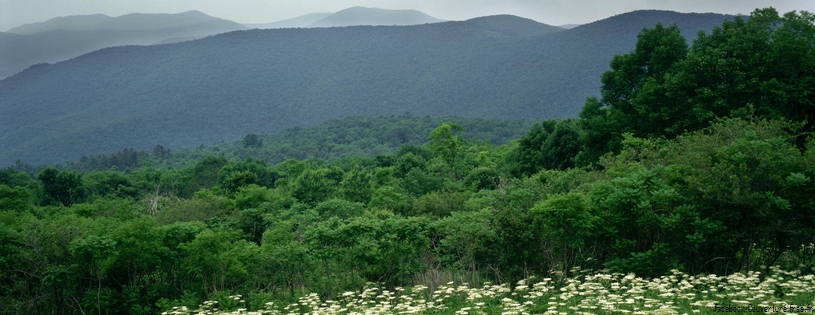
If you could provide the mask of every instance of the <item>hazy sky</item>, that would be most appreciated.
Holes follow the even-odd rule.
[[[353,6],[377,7],[387,9],[416,9],[435,17],[448,20],[462,20],[479,16],[498,14],[512,14],[555,25],[574,23],[580,24],[594,21],[625,12],[642,9],[658,9],[685,12],[711,12],[731,14],[749,14],[754,8],[772,6],[782,12],[797,10],[815,11],[815,0],[598,0],[351,0],[347,1],[331,0],[0,0],[0,32],[23,24],[44,21],[51,18],[61,16],[99,13],[114,16],[137,12],[144,13],[177,13],[192,10],[198,10],[210,15],[242,23],[267,23],[315,12],[334,12]]]

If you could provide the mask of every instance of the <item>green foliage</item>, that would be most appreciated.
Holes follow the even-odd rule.
[[[236,171],[228,174],[222,183],[222,186],[227,193],[232,193],[238,190],[243,187],[254,184],[257,184],[258,180],[258,176],[254,173],[250,171]]]
[[[111,195],[119,197],[136,197],[138,193],[138,189],[134,185],[129,179],[129,178],[118,172],[106,171],[108,172],[92,172],[85,175],[82,178],[86,193],[92,196],[101,197]]]
[[[426,171],[419,168],[412,168],[410,171],[403,175],[400,182],[400,186],[409,194],[413,196],[421,196],[433,191],[441,189],[449,179],[444,177],[443,173],[434,173],[430,171]]]
[[[7,211],[12,211],[24,213],[28,212],[34,208],[33,197],[29,191],[23,187],[18,187],[12,188],[4,184],[0,184],[0,209]]]
[[[403,177],[407,174],[413,169],[416,168],[420,171],[424,171],[425,165],[428,159],[415,154],[411,152],[409,152],[399,155],[394,164],[394,169],[395,175],[399,177]]]
[[[440,218],[449,216],[452,212],[464,211],[464,202],[468,199],[468,195],[464,193],[435,191],[426,194],[416,199],[413,206],[412,214],[419,216],[423,216],[433,218]]]
[[[182,263],[184,272],[195,278],[201,278],[201,286],[204,291],[205,298],[213,294],[227,289],[245,281],[249,275],[249,263],[255,254],[257,255],[258,247],[254,244],[241,239],[238,234],[230,231],[215,231],[208,229],[204,229],[196,235],[194,240],[188,243],[179,244],[179,248],[186,256]]]
[[[236,172],[240,172],[240,171],[253,173],[257,178],[255,183],[263,187],[273,188],[276,180],[280,177],[277,171],[267,166],[265,162],[261,160],[253,158],[248,158],[240,162],[231,162],[226,165],[220,170],[218,182],[223,184],[227,177]]]
[[[510,156],[511,163],[510,172],[516,176],[529,176],[543,169],[553,169],[564,170],[575,166],[575,158],[582,148],[579,138],[581,133],[576,121],[570,119],[561,121],[549,120],[535,125],[529,133],[519,139],[518,144],[513,150]]]
[[[373,177],[369,171],[361,168],[356,164],[353,169],[346,173],[342,181],[339,183],[339,187],[337,193],[338,197],[353,202],[359,202],[364,204],[369,202],[373,193]]]
[[[245,186],[238,189],[234,196],[235,206],[239,209],[245,209],[256,208],[267,202],[272,202],[283,198],[282,194],[276,190],[271,190],[267,188],[252,184]]]
[[[368,207],[378,209],[387,210],[397,214],[407,215],[411,208],[408,197],[401,193],[391,186],[382,186],[374,191],[371,201],[368,203]]]
[[[347,269],[356,270],[370,279],[378,279],[387,283],[396,284],[405,283],[412,275],[421,271],[422,265],[419,256],[428,250],[429,242],[427,235],[427,221],[419,218],[403,218],[395,216],[385,219],[378,219],[366,216],[360,216],[343,223],[329,221],[315,228],[307,237],[319,244],[317,248],[322,251],[321,256],[326,257],[338,257],[345,264]]]
[[[576,193],[552,195],[545,200],[535,205],[530,211],[536,218],[541,221],[547,237],[552,239],[555,247],[563,246],[572,249],[577,249],[585,245],[588,237],[594,234],[595,224],[597,220],[590,212],[590,208],[584,195]],[[568,253],[559,253],[563,255]]]
[[[267,147],[239,147],[238,151],[192,157],[170,168],[110,169],[85,173],[51,167],[41,169],[36,177],[10,169],[0,171],[0,313],[43,313],[158,314],[180,304],[192,308],[208,299],[219,300],[222,308],[267,308],[263,301],[275,300],[276,305],[299,302],[285,311],[305,312],[316,294],[337,301],[357,300],[350,295],[371,296],[372,290],[352,293],[368,283],[378,283],[399,293],[394,297],[444,301],[445,313],[467,303],[462,290],[442,283],[470,283],[507,294],[508,299],[550,300],[556,297],[574,305],[579,301],[561,294],[577,287],[587,269],[608,269],[616,273],[602,276],[602,285],[614,278],[629,284],[646,282],[627,273],[675,282],[680,272],[705,273],[708,280],[723,275],[755,274],[765,266],[815,268],[815,185],[815,146],[808,123],[758,117],[718,118],[700,130],[668,136],[618,129],[613,123],[635,121],[647,102],[641,95],[661,93],[653,81],[668,86],[688,58],[667,66],[675,50],[661,51],[661,39],[679,46],[675,28],[642,31],[642,48],[613,62],[621,73],[608,74],[607,82],[641,91],[627,96],[623,90],[608,91],[614,107],[594,99],[586,110],[600,113],[585,121],[542,121],[518,141],[498,147],[457,134],[455,124],[438,124],[419,137],[431,135],[428,144],[394,145],[395,154],[378,153],[378,157],[348,156],[332,160],[286,160],[272,167],[256,158],[229,161],[239,150],[261,152]],[[598,141],[616,131],[619,152],[584,151],[576,156],[578,139]],[[787,27],[762,11],[754,14],[758,22],[736,21],[730,27],[759,28],[761,18],[776,24],[769,37]],[[512,303],[494,297],[485,298],[482,310],[491,314]],[[687,297],[709,289],[706,285],[676,296],[686,308],[693,304]],[[413,131],[393,118],[397,127],[391,137],[413,137]],[[575,167],[587,154],[601,154],[591,167]],[[533,288],[525,281],[534,275],[547,282]],[[547,305],[530,305],[528,312],[545,312]],[[434,119],[405,117],[405,121],[432,123]],[[586,122],[605,128],[580,130]],[[797,297],[786,286],[777,294]],[[789,40],[797,34],[780,34],[779,41]],[[193,151],[175,152],[166,162]],[[789,29],[807,30],[809,26],[792,24]],[[747,105],[745,113],[765,110]],[[529,298],[531,290],[540,290],[541,296]],[[350,140],[335,132],[335,141]]]
[[[401,126],[386,129],[371,143],[356,152],[344,150],[364,124],[343,134],[325,133],[332,142],[310,142],[307,150],[288,150],[261,139],[270,149],[243,148],[240,139],[251,133],[271,133],[297,126],[309,126],[354,115],[398,115],[408,111],[418,115],[543,119],[575,116],[585,96],[596,93],[599,84],[594,79],[605,70],[613,54],[633,48],[635,32],[658,21],[678,21],[690,34],[720,24],[727,16],[715,14],[681,14],[673,12],[639,11],[611,18],[584,28],[537,36],[537,28],[557,29],[517,17],[493,16],[481,19],[398,27],[287,29],[241,31],[170,46],[124,46],[89,55],[85,59],[31,68],[28,75],[13,76],[1,83],[0,134],[15,134],[0,141],[0,165],[10,165],[17,157],[34,164],[60,162],[76,158],[75,153],[97,154],[129,147],[149,149],[160,143],[174,149],[174,157],[183,149],[233,139],[242,150],[234,159],[243,160],[252,151],[263,151],[261,158],[273,164],[290,157],[298,159],[335,157],[341,150],[347,155],[373,155],[392,152],[410,139],[417,139],[420,146],[428,133]],[[108,104],[112,97],[119,101],[115,111]],[[20,46],[4,41],[2,47]],[[309,152],[314,156],[291,155]],[[276,73],[272,76],[262,76],[258,73]]]
[[[4,184],[12,188],[18,186],[25,185],[32,180],[26,173],[20,172],[10,167],[5,169],[0,170],[0,184]]]
[[[156,220],[161,223],[166,224],[176,222],[184,222],[199,221],[206,222],[213,218],[224,215],[232,211],[233,205],[231,201],[223,197],[215,196],[205,196],[205,194],[196,194],[195,198],[170,200],[155,215]]]
[[[70,206],[75,202],[80,200],[84,195],[84,191],[82,185],[81,175],[71,171],[59,171],[52,167],[49,167],[40,172],[36,177],[41,183],[46,196],[46,200],[43,200],[43,204],[53,204],[55,203]]]
[[[435,156],[439,157],[445,161],[449,166],[450,170],[450,177],[454,179],[456,178],[456,165],[457,159],[460,153],[462,143],[461,137],[454,134],[454,131],[464,131],[464,128],[457,124],[443,123],[433,130],[428,137],[429,142],[428,146]]]
[[[477,167],[470,171],[463,180],[463,183],[468,187],[476,191],[487,189],[497,189],[502,181],[502,176],[497,169],[486,167]]]
[[[685,100],[685,104],[692,106],[679,114],[687,115],[690,122],[685,128],[689,130],[697,129],[712,118],[730,115],[751,115],[747,108],[753,108],[756,115],[772,118],[785,118],[797,121],[807,120],[812,125],[815,112],[813,95],[803,86],[810,86],[815,74],[809,66],[815,62],[812,45],[815,40],[815,16],[805,12],[798,13],[792,12],[780,16],[774,8],[755,10],[748,19],[740,17],[724,23],[709,34],[702,35],[695,42],[684,63],[679,64],[680,71],[669,80],[666,87],[677,91],[675,97]]]
[[[815,78],[815,72],[805,65],[815,64],[815,16],[807,12],[791,12],[781,16],[772,8],[754,10],[749,19],[737,17],[732,21],[726,21],[710,33],[701,33],[689,50],[677,27],[665,28],[658,24],[655,28],[643,30],[638,38],[637,48],[633,52],[615,57],[611,64],[612,69],[603,74],[602,99],[589,98],[580,114],[584,148],[579,158],[580,164],[585,165],[595,162],[606,152],[620,152],[624,132],[642,138],[659,137],[674,138],[686,131],[701,130],[718,117],[750,117],[756,115],[773,119],[784,118],[796,121],[807,121],[810,130],[815,119],[815,99],[809,88]]]
[[[676,25],[665,27],[660,23],[653,28],[645,28],[639,33],[635,50],[627,54],[615,56],[610,65],[611,69],[602,75],[602,100],[588,99],[580,115],[582,129],[586,131],[583,137],[585,149],[581,158],[584,164],[595,161],[605,152],[619,152],[622,133],[630,132],[639,137],[654,136],[671,136],[665,130],[683,131],[675,128],[676,120],[688,118],[675,112],[678,105],[665,100],[666,90],[660,85],[664,84],[666,76],[674,70],[675,64],[684,59],[688,50],[687,43]]]
[[[159,144],[154,147],[152,151],[153,156],[160,159],[165,159],[169,158],[173,155],[172,154],[171,150]]]
[[[120,151],[109,154],[92,155],[89,157],[83,155],[78,162],[70,163],[68,167],[72,169],[86,171],[104,171],[112,169],[124,170],[140,168],[143,162],[148,159],[148,153],[143,150],[135,150],[131,148],[127,148]],[[154,148],[154,154],[158,153],[160,158],[165,158],[170,156],[170,150],[159,148]]]
[[[244,148],[259,148],[263,146],[263,142],[259,135],[252,133],[250,133],[245,136],[242,141],[242,144]]]
[[[326,218],[335,217],[342,219],[350,218],[362,215],[364,211],[364,207],[362,203],[349,201],[341,199],[330,199],[316,205],[314,209],[322,216]]]
[[[220,170],[229,163],[226,159],[222,157],[208,156],[199,162],[191,169],[189,171],[185,185],[180,192],[181,196],[189,197],[201,189],[209,189],[215,186],[219,177]]]
[[[293,185],[292,196],[301,202],[312,205],[329,199],[333,197],[342,176],[342,170],[335,168],[333,169],[325,168],[313,170],[306,170],[297,178]]]
[[[439,253],[441,262],[452,267],[476,271],[485,267],[484,258],[490,256],[490,248],[496,240],[495,230],[492,224],[492,212],[489,208],[477,211],[467,212],[454,212],[448,217],[435,221],[433,227],[445,236],[439,243],[437,249]]]

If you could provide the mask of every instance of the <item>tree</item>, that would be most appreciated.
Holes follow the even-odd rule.
[[[108,271],[113,265],[118,254],[116,250],[116,241],[107,236],[90,235],[89,236],[72,241],[69,248],[71,255],[74,257],[75,265],[71,267],[81,270],[87,268],[89,273],[94,279],[96,283],[96,302],[97,314],[102,314],[102,301],[101,297],[102,287],[102,279],[105,278]],[[106,302],[105,308],[109,307]]]
[[[701,33],[688,51],[684,40],[675,26],[643,30],[638,37],[637,47],[633,52],[613,58],[610,71],[603,73],[602,99],[588,98],[580,115],[584,149],[578,158],[579,164],[586,165],[595,162],[606,152],[620,152],[623,133],[628,133],[641,138],[663,137],[670,140],[685,132],[699,130],[708,126],[717,117],[751,117],[756,115],[768,118],[784,118],[795,121],[808,121],[807,129],[815,127],[815,53],[815,14],[790,12],[781,17],[774,8],[756,9],[748,19],[740,17],[726,21],[709,34]]]
[[[579,140],[580,130],[576,120],[569,119],[560,121],[549,120],[536,124],[526,135],[521,138],[509,157],[511,162],[510,171],[516,176],[529,176],[543,169],[553,169],[564,170],[575,166],[575,158],[582,147]]]
[[[228,160],[223,157],[208,156],[199,162],[189,170],[189,176],[186,185],[182,190],[182,196],[192,196],[192,194],[203,188],[207,188],[208,189],[214,187],[217,183],[220,171],[224,166],[228,164]]]
[[[597,219],[591,212],[585,195],[581,193],[570,193],[566,194],[555,194],[540,202],[536,203],[530,211],[531,215],[541,222],[545,237],[550,247],[545,249],[551,268],[559,267],[564,273],[578,261],[585,261],[587,257],[578,257],[582,250],[589,248],[588,244],[594,235],[594,230]]]
[[[160,159],[166,159],[171,157],[171,150],[159,144],[154,147],[152,151],[154,156]]]
[[[347,173],[340,184],[337,192],[339,197],[352,202],[368,203],[373,195],[372,175],[370,172],[355,165],[353,169]]]
[[[815,121],[815,95],[812,91],[815,84],[815,15],[807,12],[790,12],[781,17],[774,8],[756,9],[748,19],[737,17],[732,21],[726,21],[709,34],[700,34],[686,58],[678,67],[678,72],[666,81],[666,89],[672,91],[672,97],[682,101],[687,124],[675,127],[676,131],[697,130],[705,127],[714,117],[758,115],[769,118],[784,118],[796,121],[808,120],[810,127]]]
[[[659,22],[653,29],[645,28],[639,33],[635,51],[622,55],[616,55],[610,63],[611,70],[602,74],[602,99],[589,98],[580,114],[582,128],[585,132],[581,139],[585,147],[581,161],[585,164],[596,161],[604,152],[619,152],[623,133],[630,132],[640,137],[665,135],[664,127],[673,125],[672,120],[685,118],[676,116],[674,104],[664,101],[666,92],[662,87],[666,77],[673,71],[675,64],[687,55],[688,47],[685,39],[676,25],[665,27]]]
[[[296,180],[293,187],[292,194],[297,200],[310,205],[314,205],[320,202],[327,200],[332,197],[336,191],[339,180],[336,173],[338,172],[341,177],[341,170],[337,169],[322,168],[315,170],[305,170]]]
[[[223,181],[222,185],[224,189],[227,193],[233,194],[241,188],[258,182],[258,176],[254,173],[250,171],[235,171],[228,174]]]
[[[263,140],[257,134],[251,133],[245,136],[242,141],[242,144],[244,148],[259,148],[263,146]]]
[[[337,217],[341,219],[345,219],[362,215],[364,211],[364,205],[358,202],[354,202],[342,199],[330,199],[316,205],[314,209],[324,218]]]
[[[4,184],[14,188],[14,187],[24,185],[31,181],[31,178],[26,174],[10,167],[5,169],[0,170],[0,184]]]
[[[464,128],[457,124],[451,123],[443,123],[431,132],[428,138],[430,142],[428,145],[433,154],[443,159],[450,166],[450,177],[455,180],[456,176],[456,164],[457,158],[460,153],[460,148],[463,141],[460,136],[455,135],[453,131],[464,131]]]
[[[403,194],[399,192],[392,186],[382,186],[375,190],[371,199],[368,205],[369,208],[373,208],[390,211],[397,214],[407,215],[411,207],[407,197]]]
[[[49,199],[44,202],[46,204],[56,202],[66,206],[70,206],[83,196],[83,190],[81,189],[82,181],[80,175],[73,171],[59,171],[52,167],[48,167],[37,175],[37,179],[42,183],[43,190]]]
[[[240,238],[241,234],[231,230],[221,230],[215,231],[208,229],[203,229],[191,242],[183,243],[178,246],[185,254],[184,266],[186,272],[195,278],[199,278],[205,291],[205,296],[208,297],[217,292],[232,289],[247,279],[249,275],[248,268],[249,263],[258,252],[258,248],[256,244]]]
[[[18,212],[26,212],[33,208],[31,193],[23,187],[18,187],[12,188],[4,184],[0,184],[0,209],[5,210],[12,210]]]

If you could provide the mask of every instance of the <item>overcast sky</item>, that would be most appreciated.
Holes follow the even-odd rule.
[[[198,10],[210,15],[242,23],[267,23],[316,12],[334,12],[353,6],[375,7],[387,9],[415,9],[435,17],[448,20],[463,20],[480,16],[499,14],[512,14],[554,25],[587,23],[629,11],[644,9],[657,9],[684,12],[711,12],[731,14],[748,14],[757,7],[773,6],[780,11],[803,10],[815,12],[815,0],[598,0],[351,0],[347,1],[331,0],[0,0],[0,32],[23,24],[43,21],[60,16],[90,14],[102,14],[117,16],[135,12],[146,13],[177,13],[192,10]]]

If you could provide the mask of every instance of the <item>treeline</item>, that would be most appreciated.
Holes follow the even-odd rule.
[[[787,45],[786,41],[815,43],[815,16],[808,13],[779,14],[770,9],[755,11],[749,20],[738,18],[700,38],[671,62],[655,64],[677,36],[676,28],[660,26],[642,31],[636,51],[617,57],[604,77],[603,99],[589,99],[580,119],[540,122],[518,140],[498,146],[460,136],[467,128],[453,122],[440,123],[424,135],[425,143],[402,145],[396,153],[343,157],[328,162],[320,159],[288,160],[273,164],[257,158],[235,159],[210,155],[189,166],[170,168],[146,166],[126,172],[112,170],[84,172],[48,167],[33,177],[9,168],[0,173],[0,306],[3,313],[114,314],[154,314],[176,305],[195,306],[205,300],[218,300],[225,309],[236,305],[233,294],[242,294],[250,311],[270,301],[291,301],[312,291],[330,299],[374,281],[390,287],[424,284],[431,288],[450,281],[474,284],[487,281],[509,283],[533,275],[569,274],[572,267],[603,269],[649,277],[664,275],[676,268],[690,274],[747,272],[770,266],[815,268],[815,197],[815,140],[808,117],[814,95],[803,93],[784,102],[759,102],[778,90],[758,90],[752,103],[711,96],[712,104],[697,99],[694,109],[732,107],[724,115],[712,114],[705,124],[685,124],[686,132],[639,133],[650,124],[647,118],[690,120],[703,116],[649,116],[645,109],[645,97],[690,66],[692,52],[713,41],[727,42],[712,51],[732,58],[753,57],[739,41],[750,39],[751,47]],[[731,80],[736,86],[798,84],[781,76],[754,77],[740,73]],[[815,62],[815,45],[798,45],[802,64]],[[600,135],[614,142],[601,154],[589,154]],[[699,80],[693,92],[713,91],[722,81]],[[675,69],[657,78],[631,75],[656,69]],[[663,38],[654,50],[640,49],[653,38]],[[238,145],[250,147],[265,139],[248,137]],[[799,69],[794,79],[812,77],[810,70]],[[625,60],[646,60],[636,66],[622,66]],[[639,114],[636,126],[620,124]],[[791,106],[802,110],[792,115],[785,111]],[[625,90],[631,97],[617,98]],[[761,68],[775,69],[771,62]]]
[[[54,168],[82,172],[117,170],[129,172],[147,165],[156,168],[177,169],[193,165],[207,156],[218,156],[233,160],[258,159],[270,164],[276,164],[289,159],[303,160],[318,159],[330,162],[343,157],[370,156],[395,153],[405,144],[420,146],[427,142],[427,135],[436,127],[445,122],[460,124],[466,129],[460,134],[465,139],[499,145],[505,144],[527,133],[534,123],[528,120],[514,119],[488,119],[447,116],[415,116],[408,112],[401,115],[380,116],[376,117],[358,116],[330,120],[315,126],[289,128],[277,133],[265,135],[251,133],[236,141],[222,141],[209,145],[202,144],[192,149],[173,150],[160,144],[155,146],[151,151],[127,149],[109,154],[83,156],[77,161],[58,164]],[[18,161],[12,168],[34,176],[47,165],[34,166]]]
[[[667,141],[627,137],[619,154],[605,156],[599,169],[542,170],[531,176],[512,177],[522,148],[517,144],[496,147],[465,141],[455,134],[456,124],[443,124],[432,132],[427,146],[404,146],[397,154],[339,159],[333,162],[287,160],[272,167],[259,160],[229,161],[222,157],[209,157],[186,169],[166,170],[144,167],[128,173],[109,171],[83,173],[46,168],[35,179],[9,168],[0,173],[0,276],[0,303],[6,313],[66,313],[154,314],[173,305],[193,306],[212,298],[230,306],[230,295],[242,293],[254,310],[273,300],[289,300],[312,291],[328,297],[362,287],[367,281],[381,282],[390,287],[422,283],[432,287],[448,282],[513,282],[523,277],[569,271],[574,266],[658,276],[676,268],[691,273],[733,273],[775,264],[813,267],[814,252],[802,246],[813,242],[815,143],[810,139],[799,149],[800,124],[771,120],[748,121],[736,118],[718,121],[708,128]]]

